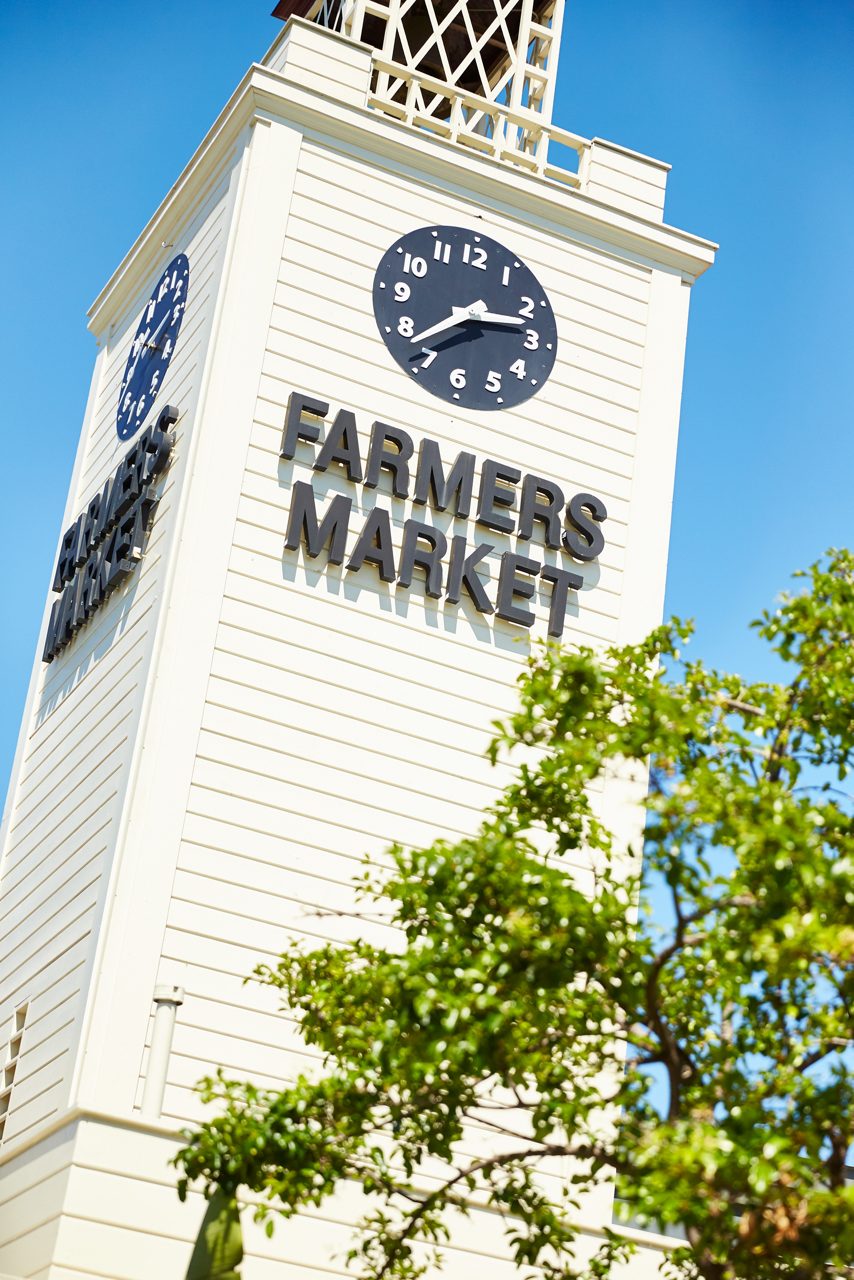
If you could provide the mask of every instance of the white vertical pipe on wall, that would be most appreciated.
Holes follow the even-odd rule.
[[[155,1009],[152,1039],[141,1107],[142,1117],[156,1119],[161,1116],[177,1010],[184,1000],[184,988],[174,985],[160,984],[155,987],[153,998]]]

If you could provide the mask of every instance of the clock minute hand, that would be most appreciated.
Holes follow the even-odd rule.
[[[468,319],[472,318],[469,313],[471,308],[461,307],[452,307],[452,315],[410,338],[411,343],[417,343],[458,325]]]

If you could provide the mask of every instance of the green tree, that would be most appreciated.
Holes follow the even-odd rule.
[[[520,679],[520,708],[498,731],[490,752],[516,760],[514,779],[471,839],[392,851],[393,870],[368,869],[361,885],[366,912],[388,913],[400,932],[401,946],[328,945],[308,953],[295,947],[255,976],[278,989],[325,1068],[275,1093],[218,1076],[203,1085],[218,1113],[189,1137],[179,1156],[182,1196],[195,1179],[232,1197],[241,1187],[258,1195],[266,1222],[321,1203],[342,1180],[358,1180],[369,1198],[350,1259],[364,1277],[414,1280],[442,1248],[450,1217],[486,1203],[501,1214],[517,1266],[557,1280],[607,1274],[628,1248],[617,1229],[606,1237],[593,1262],[573,1261],[580,1202],[603,1179],[612,1179],[635,1220],[681,1229],[667,1266],[684,1280],[810,1280],[854,1275],[854,1188],[844,1180],[852,1126],[852,1005],[854,1001],[854,828],[845,783],[854,750],[854,555],[834,551],[802,577],[805,585],[755,623],[786,679],[752,684],[680,657],[690,628],[674,621],[641,643],[606,650],[542,648]],[[644,866],[596,813],[602,786],[636,787],[646,813]],[[668,919],[643,906],[651,890],[668,895]],[[466,1156],[467,1124],[478,1127],[481,1155]]]

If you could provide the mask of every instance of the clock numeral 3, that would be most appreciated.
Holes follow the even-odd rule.
[[[524,344],[525,348],[531,350],[535,350],[539,348],[539,335],[537,331],[530,329],[526,331],[526,340]]]

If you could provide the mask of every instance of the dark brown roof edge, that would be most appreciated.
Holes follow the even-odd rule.
[[[305,17],[311,8],[314,0],[279,0],[271,15],[284,21],[292,16]]]

